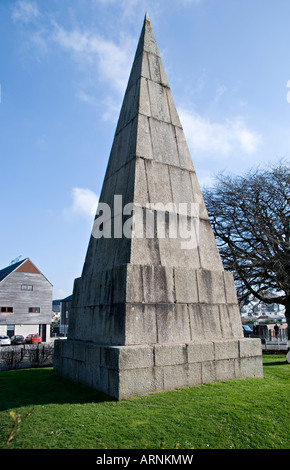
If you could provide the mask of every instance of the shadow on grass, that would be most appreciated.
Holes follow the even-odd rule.
[[[9,371],[0,373],[0,411],[15,409],[19,407],[52,404],[70,404],[95,403],[109,401],[114,401],[114,399],[103,393],[81,384],[75,383],[61,377],[55,376],[52,368],[38,368],[36,369],[26,369]]]
[[[263,367],[274,366],[283,366],[288,365],[286,359],[286,357],[287,353],[278,352],[278,353],[274,354],[276,353],[268,354],[269,353],[263,354]]]
[[[92,403],[113,402],[115,399],[90,387],[80,384],[75,383],[69,380],[54,375],[52,366],[47,368],[25,369],[0,372],[0,411],[11,410],[21,407],[42,405],[49,404],[75,404]],[[277,357],[264,357],[263,365],[266,369],[269,366],[289,366],[286,362],[286,356]]]
[[[286,357],[284,362],[282,361],[278,361],[269,363],[265,363],[264,362],[263,367],[274,366],[282,366],[286,364],[287,364],[286,359]]]

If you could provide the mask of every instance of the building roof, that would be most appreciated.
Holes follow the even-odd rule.
[[[72,295],[69,295],[69,296],[61,300],[61,302],[67,302],[72,300]]]
[[[4,279],[10,274],[23,264],[28,258],[25,259],[20,261],[2,269],[1,271],[0,269],[0,282]]]
[[[0,270],[0,282],[1,282],[8,276],[13,272],[17,271],[22,272],[30,273],[41,274],[46,278],[48,282],[50,282],[38,269],[31,261],[29,258],[26,258],[22,260],[8,266]]]

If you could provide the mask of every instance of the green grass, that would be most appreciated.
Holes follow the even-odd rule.
[[[0,373],[0,449],[6,441],[13,423],[10,411],[23,416],[33,408],[33,414],[19,423],[20,430],[6,447],[12,449],[131,449],[160,448],[173,449],[176,445],[181,449],[289,449],[289,412],[290,406],[289,379],[290,365],[285,363],[285,355],[264,356],[264,379],[242,379],[199,386],[125,400],[120,402],[113,401],[105,395],[84,386],[53,376],[52,368],[19,370]]]

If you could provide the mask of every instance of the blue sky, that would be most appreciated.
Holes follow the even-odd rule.
[[[199,180],[202,186],[210,185],[215,175],[224,170],[230,173],[242,174],[250,168],[276,162],[283,157],[289,160],[290,148],[290,0],[32,0],[0,0],[0,84],[1,88],[0,119],[1,193],[0,269],[18,257],[29,257],[54,285],[54,299],[71,294],[74,278],[80,276],[90,235],[96,203],[100,193],[121,104],[146,11],[148,12]]]

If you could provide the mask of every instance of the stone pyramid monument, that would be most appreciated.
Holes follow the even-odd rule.
[[[260,339],[244,339],[232,273],[224,271],[192,161],[149,19],[146,14],[117,126],[93,228],[81,277],[75,280],[67,340],[55,341],[55,374],[89,385],[119,400],[124,398],[228,379],[263,376]]]

